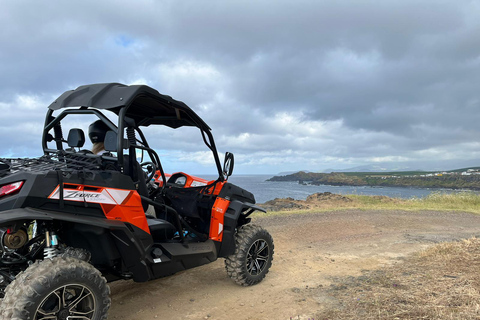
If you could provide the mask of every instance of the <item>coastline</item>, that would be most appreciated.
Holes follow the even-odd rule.
[[[348,186],[359,187],[363,186],[370,187],[404,187],[459,190],[465,190],[480,191],[480,175],[442,174],[429,176],[409,175],[402,176],[400,175],[382,175],[379,173],[314,173],[298,172],[293,174],[282,176],[274,176],[266,180],[269,182],[296,182],[303,185],[313,185],[318,186],[322,185],[333,186]]]

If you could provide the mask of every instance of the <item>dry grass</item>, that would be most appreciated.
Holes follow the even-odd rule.
[[[323,201],[310,202],[300,201],[295,201],[304,206],[306,208],[280,211],[269,211],[268,215],[286,214],[307,213],[353,209],[368,210],[396,210],[419,211],[426,211],[430,210],[437,211],[455,211],[468,212],[480,214],[480,195],[472,192],[462,192],[451,194],[437,192],[423,198],[404,199],[381,196],[347,195],[340,198],[344,198],[348,199],[334,199]],[[258,216],[263,216],[263,213]]]
[[[323,296],[322,301],[329,301],[321,305],[323,309],[316,314],[314,319],[363,319],[367,320],[376,319],[418,319],[461,320],[480,319],[480,239],[474,238],[458,242],[439,244],[407,258],[402,262],[390,267],[386,267],[380,270],[365,272],[361,277],[350,277],[338,280],[326,293],[323,288],[318,291],[319,297]],[[402,199],[377,196],[367,196],[351,195],[316,201],[299,201],[301,209],[269,212],[267,215],[309,213],[354,209],[361,210],[392,210],[421,211],[431,211],[468,212],[480,214],[480,195],[472,192],[462,192],[454,194],[434,193],[424,198]]]
[[[367,273],[359,277],[340,280],[328,290],[328,294],[337,302],[334,307],[328,308],[317,314],[315,319],[440,319],[457,319],[461,320],[480,319],[480,239],[473,238],[459,242],[439,244],[415,255],[407,259],[402,263],[376,271]]]

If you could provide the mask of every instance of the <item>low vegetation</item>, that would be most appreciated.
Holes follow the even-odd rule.
[[[464,320],[480,318],[480,275],[478,271],[480,267],[480,240],[474,238],[458,242],[438,244],[408,258],[402,263],[379,270],[366,272],[360,277],[350,277],[338,280],[328,291],[331,300],[335,301],[334,305],[318,312],[314,319],[435,319],[455,319]]]
[[[330,319],[351,320],[356,319],[373,320],[418,319],[461,320],[480,319],[480,243],[480,239],[474,238],[457,242],[438,244],[408,257],[404,261],[373,271],[364,271],[360,277],[337,278],[327,291],[322,290],[322,298],[330,302],[320,306],[313,319]],[[311,194],[306,200],[276,199],[263,204],[271,209],[278,208],[268,213],[272,215],[303,213],[351,209],[368,210],[451,211],[480,213],[480,195],[470,192],[450,193],[435,193],[423,198],[401,199],[382,196],[340,195],[328,193]]]
[[[356,319],[373,320],[417,319],[460,320],[480,319],[480,239],[471,239],[449,243],[441,243],[410,256],[395,264],[371,271],[364,271],[362,275],[357,277],[334,278],[331,286],[318,291],[321,299],[329,303],[320,304],[312,319],[325,320],[329,319],[350,320]],[[394,210],[423,211],[443,211],[480,213],[480,195],[473,192],[445,193],[433,193],[425,198],[401,199],[382,196],[339,195],[326,192],[312,195],[305,200],[295,200],[291,198],[268,201],[264,206],[272,210],[269,214],[291,214],[352,209],[363,210]]]
[[[272,200],[260,205],[266,208],[271,215],[286,213],[300,213],[341,210],[350,209],[373,210],[397,210],[420,211],[430,210],[439,211],[459,211],[480,214],[480,195],[473,192],[443,193],[439,192],[433,193],[426,197],[422,198],[402,199],[383,196],[345,195],[346,196],[327,193],[318,193],[310,196],[305,200],[295,200],[291,198],[279,199]]]

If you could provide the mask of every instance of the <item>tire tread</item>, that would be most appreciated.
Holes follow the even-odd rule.
[[[271,265],[272,264],[274,249],[272,236],[266,230],[259,226],[251,224],[240,227],[236,235],[236,246],[235,253],[225,258],[225,266],[227,274],[236,284],[243,286],[252,286],[262,281],[268,272]],[[247,254],[251,244],[258,236],[260,236],[271,243],[271,258],[269,260],[265,270],[260,276],[253,279],[250,277],[244,267],[244,261],[246,260]]]
[[[110,296],[110,290],[106,280],[96,268],[84,261],[70,257],[57,257],[36,262],[30,266],[24,271],[19,273],[14,281],[8,285],[5,291],[5,296],[0,307],[0,319],[7,320],[27,320],[32,318],[26,308],[36,303],[36,299],[39,295],[38,291],[43,287],[48,286],[52,287],[59,283],[76,275],[82,278],[87,278],[89,282],[94,284],[100,293],[101,306],[97,306],[101,309],[100,316],[94,320],[106,320],[111,301]]]

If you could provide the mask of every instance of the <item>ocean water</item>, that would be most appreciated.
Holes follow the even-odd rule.
[[[457,190],[445,189],[412,188],[390,187],[370,187],[366,186],[356,187],[354,186],[302,185],[297,182],[270,182],[265,181],[273,176],[271,175],[234,175],[229,178],[229,182],[237,185],[253,193],[255,196],[257,203],[262,203],[277,198],[283,198],[290,197],[299,200],[305,200],[309,195],[320,192],[329,192],[339,194],[378,195],[401,198],[419,198],[424,197],[434,192],[447,192],[445,193],[460,192]],[[215,176],[204,177],[204,178],[215,179]]]

